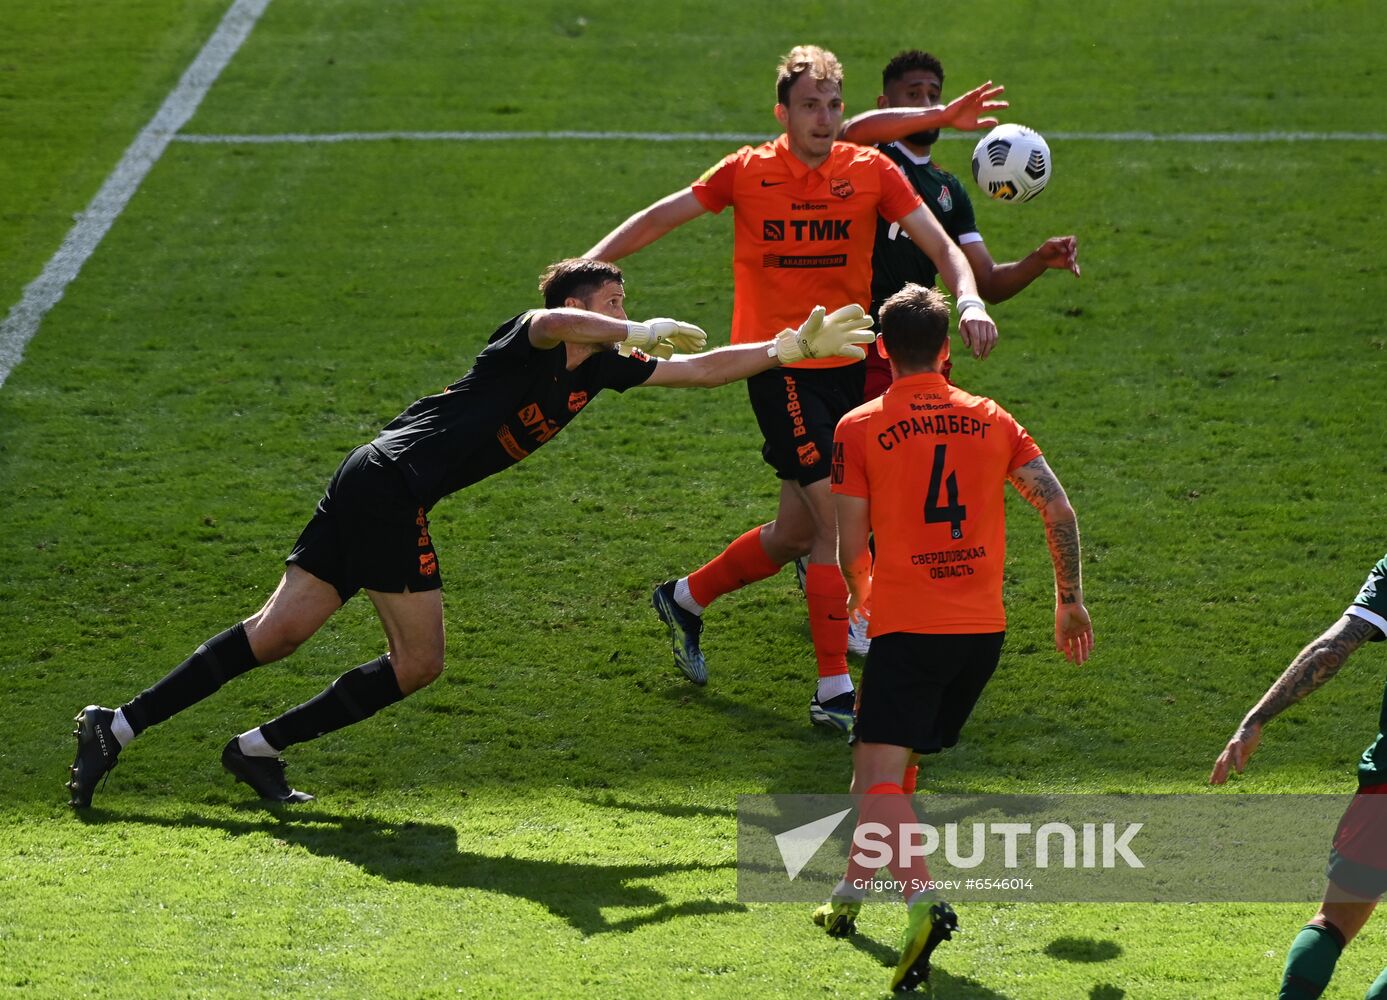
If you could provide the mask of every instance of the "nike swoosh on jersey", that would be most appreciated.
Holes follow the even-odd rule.
[[[788,182],[784,181],[769,181],[763,178],[760,182],[762,187],[768,187],[781,185]]]

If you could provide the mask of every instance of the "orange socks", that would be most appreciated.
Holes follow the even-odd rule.
[[[847,588],[837,565],[825,563],[810,563],[807,568],[805,587],[811,632],[820,678],[848,674],[846,657],[848,645]]]
[[[688,576],[688,583],[691,595],[698,604],[705,608],[720,596],[776,574],[780,568],[766,553],[760,541],[762,526],[757,526],[736,539],[721,554]]]

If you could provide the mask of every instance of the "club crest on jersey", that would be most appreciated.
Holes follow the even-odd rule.
[[[854,188],[849,180],[836,178],[830,180],[830,191],[833,195],[843,199],[850,197],[854,192]]]
[[[941,187],[937,200],[937,203],[943,211],[947,212],[952,210],[953,204],[952,195],[947,185]]]
[[[568,408],[572,413],[576,413],[582,409],[588,402],[588,394],[584,391],[576,391],[571,393],[568,398]]]
[[[785,225],[783,220],[763,220],[763,240],[768,241],[783,241],[785,238]]]

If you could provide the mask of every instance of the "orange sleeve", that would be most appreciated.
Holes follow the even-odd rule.
[[[1004,417],[1012,443],[1012,454],[1008,466],[1008,473],[1012,472],[1043,454],[1041,450],[1023,426],[1018,423],[1009,413],[999,407],[999,415]]]
[[[921,197],[911,185],[897,165],[884,155],[880,155],[876,160],[877,166],[881,174],[881,184],[882,196],[878,209],[879,214],[888,222],[897,222],[923,204]]]
[[[865,463],[866,418],[851,411],[839,421],[835,433],[830,478],[831,492],[865,498],[869,497]]]
[[[719,213],[733,202],[735,180],[745,149],[730,154],[703,174],[691,187],[692,192],[705,209],[713,213]]]

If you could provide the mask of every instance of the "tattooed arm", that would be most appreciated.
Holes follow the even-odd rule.
[[[1041,515],[1045,523],[1048,543],[1055,574],[1056,596],[1055,634],[1056,648],[1076,664],[1082,664],[1092,651],[1093,641],[1091,621],[1083,600],[1080,545],[1076,516],[1058,480],[1042,455],[1013,471],[1008,479],[1018,491]]]
[[[1209,780],[1213,784],[1224,784],[1231,768],[1241,774],[1259,742],[1262,728],[1265,723],[1321,686],[1336,674],[1355,650],[1378,635],[1379,631],[1373,624],[1359,617],[1346,614],[1303,649],[1247,715],[1216,761]]]

